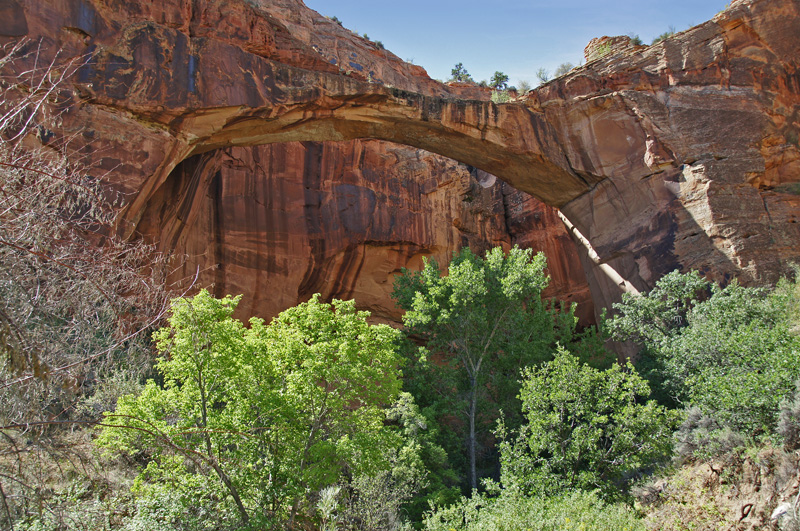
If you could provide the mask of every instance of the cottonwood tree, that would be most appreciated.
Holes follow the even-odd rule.
[[[489,432],[487,428],[479,425],[482,412],[493,410],[489,415],[490,424],[497,416],[496,408],[505,406],[509,412],[520,409],[515,400],[519,368],[550,359],[556,339],[568,340],[574,328],[574,315],[568,310],[561,314],[550,310],[540,295],[550,280],[545,273],[546,259],[542,253],[534,255],[530,249],[512,248],[507,257],[500,247],[489,250],[484,260],[466,249],[454,257],[444,276],[435,260],[426,261],[421,272],[405,271],[396,279],[393,295],[398,306],[407,311],[402,318],[409,334],[422,339],[426,345],[420,350],[424,361],[429,352],[437,360],[426,367],[433,373],[430,383],[436,387],[441,400],[451,400],[468,425],[466,443],[469,466],[469,484],[473,489],[478,487],[477,459],[479,431]]]
[[[284,311],[267,326],[261,319],[251,318],[249,328],[232,316],[239,298],[215,299],[203,290],[193,298],[174,300],[168,325],[155,335],[161,356],[156,368],[164,383],[149,381],[140,394],[121,397],[115,411],[108,414],[97,444],[129,454],[146,453],[148,464],[141,481],[184,489],[188,501],[200,497],[192,493],[208,492],[221,508],[232,505],[242,523],[256,526],[279,521],[292,528],[299,513],[315,512],[307,495],[340,483],[346,476],[359,479],[361,487],[388,468],[403,441],[400,433],[385,426],[386,412],[398,396],[400,385],[396,341],[399,333],[386,325],[369,326],[366,312],[356,311],[354,301],[320,302],[318,294],[308,302]]]

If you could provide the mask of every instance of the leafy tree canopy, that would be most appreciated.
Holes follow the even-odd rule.
[[[600,490],[607,498],[616,498],[620,494],[623,479],[630,473],[668,458],[671,448],[671,437],[678,415],[651,401],[645,402],[650,393],[647,382],[638,375],[630,364],[624,368],[616,364],[606,370],[597,370],[582,362],[561,348],[554,359],[540,366],[524,368],[520,396],[526,421],[520,429],[516,440],[510,440],[502,425],[499,433],[506,439],[501,447],[502,481],[506,489],[525,494],[551,494],[567,489]]]
[[[774,429],[780,401],[791,395],[800,373],[800,338],[793,330],[797,299],[797,286],[784,280],[773,290],[743,287],[735,281],[723,288],[702,278],[695,272],[683,274],[676,271],[663,277],[651,292],[642,296],[624,295],[621,303],[615,305],[618,315],[606,323],[614,339],[633,339],[643,346],[645,356],[653,360],[651,380],[661,382],[665,392],[682,405],[699,407],[704,414],[712,416],[725,426],[754,436]]]
[[[468,423],[466,438],[470,483],[474,489],[477,485],[478,434],[489,432],[489,427],[498,417],[500,408],[511,413],[519,411],[517,379],[519,368],[551,358],[556,341],[570,342],[576,321],[571,309],[563,308],[561,312],[551,310],[540,296],[549,279],[545,273],[546,260],[543,254],[533,255],[532,250],[515,247],[506,255],[500,247],[488,251],[484,260],[466,249],[453,258],[444,277],[435,260],[426,261],[422,272],[405,271],[397,278],[393,295],[399,307],[406,310],[403,320],[409,333],[426,341],[414,365],[422,369],[416,392],[423,406],[437,408],[439,417],[456,415]],[[430,352],[442,357],[435,363],[427,363]]]
[[[352,477],[372,475],[386,467],[402,445],[401,433],[384,426],[386,408],[396,400],[400,388],[396,341],[399,333],[386,325],[370,326],[366,321],[367,312],[357,312],[353,301],[320,302],[318,296],[277,316],[269,326],[254,317],[247,328],[232,316],[239,298],[215,299],[205,291],[190,299],[174,299],[169,324],[154,336],[162,356],[156,367],[163,384],[150,380],[141,394],[121,397],[115,412],[107,414],[106,425],[99,437],[98,444],[127,453],[145,453],[149,463],[140,480],[141,485],[166,483],[181,491],[217,485],[213,496],[224,505],[232,500],[244,524],[254,517],[279,520],[295,518],[307,494],[340,481],[344,473]],[[196,480],[205,476],[218,478],[216,482]]]

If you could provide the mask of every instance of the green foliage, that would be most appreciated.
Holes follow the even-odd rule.
[[[475,82],[471,76],[463,66],[463,63],[457,63],[451,71],[451,77],[450,81],[463,82]]]
[[[520,95],[524,95],[532,89],[532,87],[529,81],[525,80],[519,80],[517,83],[518,91]]]
[[[537,70],[536,75],[537,79],[539,80],[540,84],[543,84],[548,82],[550,78],[550,74],[549,73],[546,69],[542,67]]]
[[[667,39],[676,33],[676,28],[670,24],[668,30],[654,38],[650,45],[656,44]]]
[[[489,82],[490,87],[497,91],[501,91],[506,90],[508,86],[509,76],[497,70],[493,75]]]
[[[606,56],[610,54],[612,50],[611,44],[607,42],[596,48],[595,54],[594,54],[596,58],[601,58]]]
[[[595,492],[572,491],[549,497],[527,497],[506,493],[497,498],[493,498],[475,493],[471,498],[464,498],[457,504],[444,508],[438,508],[426,516],[425,529],[429,531],[516,531],[520,530],[537,531],[571,530],[578,531],[645,531],[644,524],[627,505],[619,504],[609,504],[600,499]]]
[[[134,513],[124,523],[121,529],[127,531],[213,531],[237,527],[237,513],[229,507],[215,503],[215,499],[200,488],[190,493],[175,489],[165,484],[151,485],[136,497]],[[262,529],[269,529],[267,522],[261,521]]]
[[[800,448],[800,382],[799,382],[793,395],[785,399],[781,404],[777,429],[777,433],[784,439],[784,445],[787,450],[795,450]]]
[[[343,24],[341,20],[336,16],[331,16],[333,17],[326,17],[328,18],[333,22],[339,25],[339,26],[343,26]]]
[[[625,368],[615,365],[603,371],[592,368],[564,350],[560,349],[554,360],[537,367],[524,368],[520,396],[526,421],[515,440],[510,439],[501,423],[500,434],[505,440],[501,445],[502,483],[506,489],[527,494],[549,494],[567,489],[599,489],[605,498],[615,498],[622,493],[624,480],[637,471],[665,459],[671,451],[671,435],[677,420],[676,413],[667,410],[653,401],[643,402],[651,394],[647,383],[638,375],[630,364]]]
[[[721,425],[754,437],[774,430],[779,403],[791,394],[800,373],[800,338],[792,331],[796,300],[796,285],[783,280],[773,291],[742,287],[735,281],[723,288],[705,281],[696,273],[683,274],[673,272],[663,278],[647,296],[626,296],[615,308],[620,314],[606,324],[615,339],[633,339],[641,343],[655,363],[650,377],[664,382],[664,387],[681,405],[698,407],[705,415],[713,416]]]
[[[517,379],[519,368],[550,359],[556,341],[571,342],[576,322],[572,308],[551,309],[540,297],[549,280],[544,271],[546,263],[544,255],[514,247],[506,257],[500,248],[491,249],[483,260],[466,249],[454,257],[449,266],[447,275],[443,276],[435,260],[426,261],[423,270],[418,272],[403,271],[396,281],[393,295],[399,307],[407,311],[403,319],[409,334],[421,339],[426,343],[411,360],[409,385],[421,405],[436,419],[455,418],[465,423],[455,430],[465,434],[441,443],[453,454],[466,438],[470,485],[477,486],[477,455],[479,446],[489,449],[494,445],[487,435],[501,409],[508,412],[510,425],[515,426],[520,422]],[[435,362],[430,361],[431,352],[436,358]]]
[[[144,456],[148,463],[137,482],[141,492],[163,484],[187,496],[207,496],[219,503],[222,510],[237,510],[243,523],[272,519],[295,518],[307,494],[337,482],[346,474],[353,476],[377,474],[402,446],[401,434],[384,426],[385,407],[393,403],[399,391],[398,357],[394,351],[398,333],[386,325],[368,326],[365,312],[357,312],[353,301],[320,302],[318,296],[277,316],[269,326],[254,318],[249,329],[232,317],[238,298],[215,299],[204,290],[192,299],[174,299],[169,325],[154,336],[162,356],[156,367],[164,383],[148,382],[141,394],[120,397],[115,413],[109,413],[97,444],[125,453]]]
[[[511,98],[509,92],[502,90],[493,90],[491,96],[491,101],[496,104],[506,103],[510,101]]]
[[[570,62],[566,62],[559,65],[556,69],[554,73],[554,77],[559,77],[566,74],[574,68],[574,65]]]
[[[643,42],[639,35],[632,32],[627,35],[629,36],[631,40],[631,44],[635,46],[639,46],[643,45]]]

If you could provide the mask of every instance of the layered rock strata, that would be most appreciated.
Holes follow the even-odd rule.
[[[390,297],[394,279],[403,267],[421,268],[423,258],[433,258],[444,265],[459,248],[467,245],[477,252],[499,245],[507,248],[515,244],[547,253],[551,285],[545,295],[579,303],[579,314],[586,323],[593,319],[591,299],[576,249],[554,210],[484,172],[422,150],[376,141],[354,141],[335,143],[305,142],[222,149],[185,160],[153,196],[137,227],[147,238],[160,241],[163,250],[175,249],[184,256],[182,266],[172,273],[172,282],[196,281],[198,285],[211,286],[216,293],[245,293],[239,313],[269,317],[319,292],[326,298],[353,298],[376,318],[398,322],[400,316]]]
[[[660,275],[675,268],[697,268],[717,278],[739,277],[748,282],[774,279],[790,261],[800,259],[799,197],[800,165],[800,4],[795,0],[738,0],[714,19],[653,46],[615,50],[528,94],[523,100],[496,106],[482,92],[438,84],[417,68],[309,10],[298,0],[219,0],[122,2],[114,0],[7,0],[3,8],[10,16],[0,18],[0,34],[6,41],[31,36],[30,50],[44,50],[16,68],[47,63],[59,48],[58,65],[72,58],[77,71],[59,103],[64,111],[60,128],[43,136],[78,138],[87,160],[110,175],[129,198],[122,233],[133,234],[176,172],[229,148],[298,141],[338,141],[371,137],[432,151],[481,169],[561,210],[584,248],[581,256],[595,302],[602,307],[617,299],[621,291],[649,289]]]

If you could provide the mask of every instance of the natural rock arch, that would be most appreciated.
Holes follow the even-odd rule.
[[[800,111],[800,7],[792,0],[739,0],[713,20],[651,47],[633,47],[594,61],[510,104],[494,105],[475,89],[447,87],[430,80],[422,71],[325,20],[296,0],[257,3],[220,1],[115,3],[75,0],[60,9],[34,0],[11,0],[13,11],[23,13],[25,23],[0,21],[0,34],[15,39],[22,30],[81,62],[71,103],[65,106],[63,134],[81,134],[90,160],[113,173],[120,188],[131,193],[124,230],[134,229],[149,199],[184,159],[222,147],[304,140],[382,139],[428,149],[483,169],[561,209],[586,249],[583,259],[596,301],[603,307],[618,297],[620,289],[645,289],[674,267],[697,268],[720,277],[774,278],[788,260],[800,258],[800,233],[795,222],[800,206],[791,186],[800,179],[800,154],[797,143]]]

